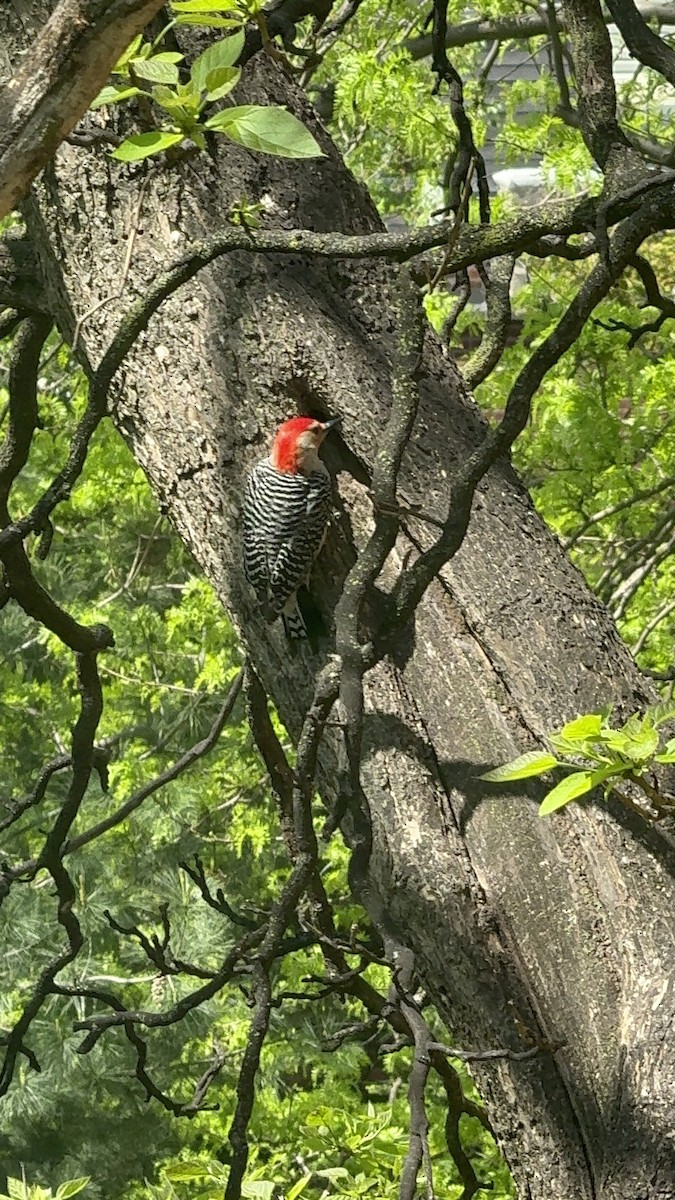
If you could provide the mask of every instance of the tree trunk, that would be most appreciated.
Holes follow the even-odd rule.
[[[366,730],[363,777],[374,820],[371,884],[416,957],[419,973],[460,1046],[519,1046],[521,1025],[562,1049],[522,1064],[508,1062],[475,1071],[522,1196],[538,1200],[654,1200],[675,1197],[675,1048],[670,1037],[675,1006],[672,978],[675,855],[669,835],[615,805],[589,801],[542,821],[533,788],[496,792],[476,778],[482,770],[533,746],[533,739],[575,715],[612,702],[627,713],[647,701],[647,689],[612,623],[534,512],[528,496],[507,464],[500,464],[481,483],[464,545],[421,602],[413,629],[402,632],[396,651],[366,677]],[[389,407],[395,272],[382,265],[256,256],[237,252],[218,261],[166,301],[128,357],[112,389],[111,416],[146,472],[162,505],[216,589],[291,734],[300,729],[320,660],[305,650],[289,657],[280,626],[266,626],[243,579],[239,542],[241,482],[252,462],[265,453],[275,424],[298,409],[343,413],[343,438],[327,442],[324,458],[338,479],[340,516],[323,553],[313,589],[329,616],[352,558],[372,525],[366,483]],[[224,226],[227,211],[243,197],[263,201],[265,225],[361,233],[381,228],[368,196],[345,168],[324,132],[317,131],[327,158],[297,163],[252,154],[226,142],[172,166],[121,168],[102,150],[63,147],[24,209],[46,290],[64,336],[72,341],[76,321],[119,290],[131,230],[136,230],[124,294],[92,312],[79,333],[78,354],[87,366],[96,366],[123,313],[162,266],[188,251],[191,241]],[[443,515],[452,474],[481,437],[484,429],[459,373],[429,332],[426,338],[419,413],[401,476],[401,501]],[[313,126],[311,111],[275,65],[261,58],[248,65],[236,98],[248,103],[284,103]],[[416,549],[403,534],[381,584],[385,591]],[[324,792],[330,802],[333,766],[328,749],[322,765]],[[418,544],[428,545],[434,528],[417,521]]]

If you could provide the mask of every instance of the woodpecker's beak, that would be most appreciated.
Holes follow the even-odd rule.
[[[330,419],[323,423],[324,430],[327,432],[340,423],[342,419],[341,414],[335,417]]]

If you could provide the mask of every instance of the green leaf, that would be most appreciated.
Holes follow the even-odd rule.
[[[507,763],[481,775],[481,779],[493,782],[503,782],[521,779],[539,775],[557,766],[561,765],[553,755],[539,751],[530,751]]]
[[[206,16],[183,14],[175,18],[175,24],[184,25],[199,26],[207,28],[241,28],[242,23],[241,19],[236,19]]]
[[[239,32],[230,37],[219,40],[207,48],[193,63],[191,69],[191,78],[198,91],[207,91],[207,79],[210,74],[220,68],[233,67],[242,52],[244,44],[244,33],[241,29]]]
[[[275,1190],[276,1185],[271,1181],[264,1181],[260,1180],[242,1184],[242,1196],[256,1198],[256,1200],[272,1200]]]
[[[143,43],[143,37],[140,33],[133,40],[114,65],[111,72],[113,74],[127,74],[128,70],[128,65],[132,58],[137,57]]]
[[[183,61],[185,56],[182,53],[170,51],[162,51],[153,55],[153,61],[159,61],[177,64]]]
[[[601,714],[585,714],[565,724],[559,732],[560,736],[571,741],[582,740],[599,735],[601,731],[603,718]]]
[[[654,761],[664,764],[675,763],[675,750],[669,752],[667,751],[654,756]]]
[[[209,72],[206,78],[206,86],[207,100],[214,101],[222,97],[228,93],[235,87],[239,80],[242,72],[237,68],[231,67],[222,67]]]
[[[152,89],[152,98],[165,109],[173,114],[182,114],[186,117],[196,117],[202,105],[202,101],[198,92],[193,89],[192,85],[184,85],[178,84],[175,90],[161,85]]]
[[[649,716],[654,727],[658,727],[667,722],[675,720],[675,701],[664,701],[650,708],[647,715]]]
[[[152,88],[152,99],[168,111],[171,111],[179,107],[185,108],[185,101],[174,91],[169,87],[161,85]]]
[[[283,108],[262,106],[242,106],[226,109],[216,114],[205,123],[207,128],[224,133],[249,149],[291,158],[303,158],[324,156],[319,145],[306,127],[295,117]]]
[[[658,749],[660,739],[657,731],[649,725],[645,724],[637,729],[627,737],[623,753],[633,761],[642,762],[652,757]]]
[[[542,802],[539,809],[539,815],[544,816],[549,814],[596,787],[612,774],[618,774],[611,768],[604,768],[596,771],[577,771],[567,776],[548,793]]]
[[[211,1174],[208,1163],[196,1161],[185,1161],[168,1166],[164,1170],[164,1174],[171,1182],[180,1181],[190,1181],[207,1177]]]
[[[625,753],[630,740],[622,730],[607,729],[603,731],[603,744],[621,756]]]
[[[162,56],[157,55],[147,59],[134,59],[131,64],[136,75],[143,79],[154,83],[165,84],[176,84],[179,80],[179,73],[176,63],[165,61]]]
[[[59,1187],[56,1193],[56,1200],[69,1200],[85,1188],[90,1181],[90,1176],[84,1176],[67,1181]]]
[[[226,0],[176,0],[171,5],[172,10],[178,13],[193,13],[234,12],[227,3]],[[239,24],[243,19],[239,16]]]
[[[181,100],[187,104],[199,106],[201,99],[199,90],[194,83],[191,78],[187,83],[179,83],[176,89],[176,93]]]
[[[90,104],[90,110],[96,110],[105,105],[114,104],[144,93],[137,86],[124,86],[106,85]]]
[[[285,1200],[296,1200],[312,1179],[312,1174],[310,1173],[304,1176],[295,1183],[286,1194]]]
[[[9,1177],[7,1181],[8,1195],[12,1200],[26,1200],[27,1188],[23,1181],[15,1178]]]
[[[183,140],[184,134],[157,130],[130,137],[112,152],[112,156],[122,162],[134,162],[160,152],[178,143]]]
[[[638,714],[634,712],[622,726],[622,731],[627,737],[632,738],[637,736],[639,737],[642,732],[644,719]]]

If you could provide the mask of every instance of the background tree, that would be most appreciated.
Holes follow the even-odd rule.
[[[222,143],[148,166],[111,164],[105,145],[137,132],[157,115],[144,106],[99,111],[76,133],[23,206],[29,245],[10,237],[7,328],[22,326],[14,339],[1,484],[5,613],[39,620],[56,659],[48,680],[73,679],[73,651],[81,702],[42,679],[42,655],[26,686],[42,688],[34,729],[20,726],[4,875],[9,930],[23,911],[42,946],[18,966],[8,1014],[4,1090],[52,1047],[54,1022],[73,1019],[89,1055],[118,1052],[124,1035],[140,1088],[171,1113],[189,1114],[210,1097],[235,1048],[222,1187],[237,1197],[250,1160],[247,1131],[264,1037],[280,1010],[287,1015],[309,1008],[294,997],[301,977],[326,960],[318,990],[350,997],[348,1025],[333,1040],[368,1037],[371,1060],[386,1046],[413,1046],[409,1072],[410,1126],[403,1152],[393,1109],[382,1129],[387,1144],[365,1162],[345,1150],[362,1149],[357,1115],[337,1140],[336,1116],[303,1134],[305,1158],[289,1163],[288,1112],[276,1148],[263,1143],[269,1180],[290,1192],[294,1180],[412,1197],[422,1167],[430,1190],[438,1127],[428,1137],[425,1086],[431,1066],[448,1109],[446,1137],[464,1196],[479,1188],[483,1165],[458,1136],[462,1112],[488,1123],[473,1097],[463,1098],[433,1018],[426,1019],[431,998],[456,1037],[486,1052],[502,1052],[474,1065],[495,1129],[524,1196],[667,1196],[672,1189],[671,880],[669,835],[618,804],[579,807],[553,823],[515,791],[504,797],[476,779],[482,770],[543,739],[562,720],[612,701],[627,714],[652,697],[607,617],[537,518],[503,455],[526,424],[532,397],[564,352],[574,346],[580,362],[548,377],[538,400],[536,431],[521,454],[544,507],[558,507],[549,478],[556,473],[566,498],[557,518],[564,535],[594,553],[582,538],[608,520],[617,543],[602,584],[619,615],[627,614],[645,587],[667,587],[668,521],[649,526],[658,496],[668,494],[668,414],[653,401],[667,376],[645,373],[644,427],[625,443],[629,417],[612,379],[601,382],[611,332],[587,325],[599,303],[601,321],[634,324],[627,291],[620,309],[605,299],[634,264],[651,303],[669,308],[637,253],[645,239],[672,225],[672,173],[648,171],[651,129],[630,134],[617,122],[609,43],[599,4],[567,3],[545,15],[554,71],[536,86],[566,118],[556,121],[542,102],[534,128],[553,130],[547,148],[575,169],[562,182],[576,189],[585,161],[578,133],[605,175],[600,196],[552,199],[529,212],[496,212],[488,225],[476,123],[468,128],[455,67],[443,47],[477,43],[474,25],[457,32],[459,11],[434,8],[433,64],[438,85],[448,85],[451,107],[428,108],[432,76],[394,48],[423,29],[423,16],[402,4],[370,51],[374,14],[352,5],[310,37],[302,72],[308,85],[328,83],[336,33],[365,38],[362,62],[348,60],[353,106],[368,113],[350,131],[348,79],[337,77],[337,125],[350,137],[352,157],[365,145],[372,106],[417,109],[396,149],[415,156],[407,218],[423,215],[425,170],[440,176],[448,145],[454,146],[446,177],[453,212],[446,221],[385,235],[362,188],[349,174],[276,56],[254,53],[277,29],[292,52],[297,13],[283,5],[250,27],[236,103],[286,103],[313,129],[327,156],[316,162],[282,162]],[[186,585],[186,561],[177,550],[158,567],[157,592],[135,597],[131,562],[120,571],[107,595],[72,595],[59,556],[79,538],[105,558],[111,491],[85,477],[68,500],[108,407],[167,513],[224,601],[246,641],[252,729],[279,798],[282,838],[293,869],[262,855],[258,864],[245,847],[268,837],[250,806],[213,817],[195,777],[179,812],[157,821],[142,791],[148,751],[154,768],[186,730],[185,702],[170,711],[173,687],[217,692],[227,685],[232,652],[220,656],[213,610],[211,639],[172,678],[153,638],[172,655],[205,628],[202,585]],[[339,657],[288,656],[278,631],[260,621],[241,577],[237,532],[242,476],[288,409],[344,412],[345,440],[332,452],[342,509],[316,582]],[[43,432],[36,432],[38,358],[54,318],[90,379],[85,409],[67,388],[51,427],[70,438],[68,456],[52,486]],[[467,379],[483,386],[490,427],[467,401],[465,387],[441,343],[422,325],[417,284],[434,279],[430,304],[446,338],[457,328],[466,270],[477,263],[489,298],[483,342],[467,365]],[[533,300],[548,307],[525,321],[522,346],[488,379],[499,360],[508,329],[508,264],[526,250],[539,269]],[[340,847],[318,854],[312,816],[328,837],[339,820],[351,849],[350,881],[375,933],[348,934],[354,911],[331,905],[324,869],[342,864]],[[108,923],[87,886],[87,854],[115,863],[107,890]],[[38,2],[10,27],[10,54],[18,56],[49,10]],[[119,612],[132,660],[124,670],[94,604]],[[298,748],[290,770],[260,691],[261,680]],[[249,1033],[233,1018],[227,985],[242,982],[253,1009]],[[49,722],[76,722],[72,747],[57,742],[58,764],[44,744]],[[117,707],[98,732],[104,670],[116,672]],[[647,475],[631,496],[612,468],[650,459]],[[290,1087],[306,1090],[317,1080],[318,1060],[294,1065]],[[179,25],[171,35],[189,61],[204,44]],[[396,201],[396,171],[383,170],[379,187],[386,205]],[[135,548],[144,569],[158,551],[158,530]],[[211,1023],[226,1013],[226,1048],[211,1043]],[[101,969],[83,958],[87,916]],[[163,862],[171,882],[134,889]],[[21,544],[36,532],[44,560],[28,560]],[[659,371],[659,328],[635,342],[649,348]],[[587,502],[586,477],[600,475],[607,491]],[[36,635],[23,623],[11,634],[14,650]],[[201,1136],[212,1139],[221,1118],[199,1117]],[[65,508],[85,502],[71,529],[60,524]],[[546,393],[574,436],[559,436]],[[114,795],[102,793],[112,741]],[[228,895],[233,873],[242,884],[240,913]],[[459,303],[436,292],[458,276]],[[171,605],[171,587],[186,588],[187,609]],[[595,447],[580,463],[585,419]],[[137,469],[119,460],[125,495]],[[394,264],[427,255],[411,276]],[[152,854],[152,868],[143,872],[133,846]],[[132,841],[128,868],[118,845],[121,832]],[[607,416],[598,438],[596,387]],[[264,1060],[262,1106],[275,1057]],[[637,640],[668,601],[660,595]],[[185,1041],[185,1020],[196,1021],[195,1040]],[[189,1084],[181,1086],[180,1059],[189,1062]],[[384,962],[395,965],[387,999]],[[316,781],[326,808],[312,808]],[[653,669],[666,672],[655,642]]]

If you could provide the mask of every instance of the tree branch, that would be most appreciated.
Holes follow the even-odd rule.
[[[9,307],[21,313],[43,311],[44,294],[39,282],[37,266],[29,239],[22,233],[9,229],[0,240],[0,307]],[[3,330],[2,336],[7,336],[7,331]]]
[[[661,481],[652,488],[642,491],[597,511],[585,519],[580,527],[566,539],[562,539],[562,544],[567,551],[572,549],[589,528],[607,518],[617,514],[634,505],[650,499],[664,491],[675,488],[675,475],[671,475]]]
[[[12,486],[27,461],[33,436],[38,420],[37,389],[37,378],[41,351],[52,325],[51,319],[44,316],[35,316],[25,321],[13,344],[8,383],[9,397],[9,427],[0,451],[0,522],[5,525],[9,523],[8,498]]]
[[[633,0],[606,0],[607,6],[626,43],[632,57],[661,74],[675,88],[675,51],[648,26],[644,17]]]
[[[643,628],[638,638],[632,648],[632,652],[634,656],[638,655],[644,647],[651,634],[675,609],[675,600],[671,600],[660,607],[656,614],[651,618]]]
[[[62,0],[41,31],[16,72],[0,93],[0,219],[19,203],[32,181],[54,155],[60,143],[73,129],[108,78],[112,67],[134,37],[161,8],[163,0]]]
[[[143,298],[132,304],[90,381],[88,405],[72,439],[68,461],[30,513],[0,530],[0,555],[5,547],[20,544],[30,532],[42,532],[56,505],[67,498],[84,465],[89,442],[105,414],[110,383],[133,344],[165,299],[221,255],[240,249],[252,253],[310,254],[321,257],[363,259],[379,257],[402,263],[431,248],[446,245],[452,235],[454,248],[446,265],[447,271],[459,271],[470,265],[506,253],[519,253],[532,241],[554,231],[563,236],[586,231],[598,217],[600,207],[606,224],[632,212],[639,203],[642,192],[675,178],[675,172],[666,171],[643,180],[618,199],[599,202],[588,200],[554,201],[519,213],[517,217],[496,225],[462,226],[458,238],[455,221],[446,221],[407,234],[376,233],[365,235],[320,234],[305,230],[262,230],[254,232],[237,227],[229,228],[194,245],[190,253],[149,283]]]
[[[511,322],[510,286],[516,261],[515,256],[508,255],[495,258],[492,262],[490,273],[482,268],[483,281],[485,286],[487,311],[485,332],[479,346],[469,360],[462,368],[462,373],[472,391],[484,381],[499,362],[505,348]]]
[[[550,32],[548,13],[542,8],[538,14],[498,18],[482,18],[462,23],[451,27],[446,33],[446,44],[449,48],[465,46],[477,42],[523,40],[546,35]],[[642,0],[638,7],[643,16],[670,26],[675,24],[675,7],[671,0]],[[415,61],[433,53],[432,37],[426,36],[407,40],[404,45]],[[557,24],[559,31],[565,31],[566,23],[563,17],[558,13]]]
[[[214,748],[225,724],[230,717],[241,689],[242,674],[241,670],[234,680],[212,727],[206,737],[191,747],[173,764],[130,796],[128,800],[107,817],[66,842],[63,848],[63,856],[70,854],[93,841],[121,823],[148,798],[162,787],[178,778],[191,766]],[[29,859],[11,868],[6,867],[4,873],[5,882],[33,874],[37,868],[37,859]],[[22,804],[22,811],[37,800],[32,799],[43,782],[43,777],[50,772],[44,782],[43,792],[52,773],[62,767],[52,765],[43,771],[33,792]]]
[[[439,93],[443,81],[448,85],[451,114],[458,132],[458,143],[448,181],[448,207],[456,216],[459,212],[463,188],[468,182],[475,165],[481,222],[488,224],[490,220],[490,195],[484,158],[475,145],[472,124],[465,110],[462,79],[447,55],[446,42],[448,0],[433,0],[433,51],[432,70],[438,78],[433,93]]]
[[[529,417],[531,399],[548,370],[575,341],[589,315],[632,259],[643,240],[663,224],[663,205],[655,197],[644,204],[642,212],[624,223],[614,237],[607,259],[598,262],[554,330],[537,349],[521,371],[511,390],[502,422],[487,434],[484,440],[473,453],[451,488],[446,526],[440,537],[400,578],[395,597],[397,627],[411,618],[422,596],[440,569],[458,550],[466,533],[474,494],[479,481],[494,462],[508,450],[524,427]],[[672,197],[667,220],[674,220]]]
[[[561,0],[572,51],[581,131],[590,152],[605,174],[605,188],[610,194],[643,175],[646,169],[644,162],[632,149],[618,123],[616,113],[616,91],[614,82],[612,47],[599,0]]]

